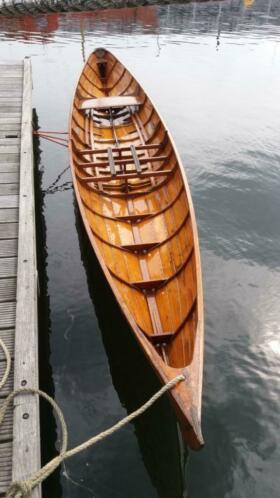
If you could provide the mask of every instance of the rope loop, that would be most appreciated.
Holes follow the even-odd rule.
[[[6,368],[3,376],[0,382],[0,389],[2,389],[7,381],[10,372],[11,366],[11,358],[8,350],[5,344],[1,338],[0,339],[0,345],[3,351],[6,361]],[[0,423],[1,425],[1,421]]]
[[[5,498],[28,498],[33,490],[33,486],[27,481],[17,481],[13,483],[12,483],[8,490],[7,490]]]
[[[170,390],[178,383],[186,379],[184,375],[180,374],[168,382],[145,403],[139,408],[125,417],[110,428],[91,438],[79,445],[67,451],[68,432],[63,412],[54,400],[44,392],[38,389],[30,388],[22,388],[12,391],[5,400],[0,410],[0,427],[9,405],[18,394],[35,394],[40,396],[47,400],[53,408],[56,415],[60,421],[62,433],[62,443],[59,455],[55,457],[41,468],[33,473],[28,480],[18,481],[11,484],[6,493],[5,498],[28,498],[35,487],[40,484],[65,460],[83,451],[108,437],[139,416],[149,409],[164,393]],[[0,345],[5,355],[7,364],[3,378],[0,382],[0,386],[3,387],[10,372],[11,364],[11,357],[3,341],[0,338]]]

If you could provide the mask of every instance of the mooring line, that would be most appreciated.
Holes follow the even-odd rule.
[[[43,193],[52,193],[52,191],[56,186],[56,188],[63,187],[67,184],[72,183],[73,182],[66,182],[63,184],[59,186],[57,186],[57,185],[59,181],[63,175],[70,167],[69,165],[60,172],[57,177],[47,188],[42,190]]]
[[[67,191],[68,190],[73,189],[73,185],[72,181],[67,181],[60,185],[58,185],[53,188],[49,190],[48,189],[43,191],[43,193],[48,194],[53,194],[57,192]]]
[[[33,128],[33,135],[52,142],[65,147],[68,147],[68,143],[69,143],[68,139],[59,137],[62,135],[68,135],[68,132],[47,131],[39,130],[34,130]]]
[[[116,432],[149,409],[162,395],[173,388],[181,381],[185,380],[185,376],[181,374],[171,380],[152,396],[149,400],[136,410],[109,428],[97,435],[92,437],[81,444],[67,451],[68,437],[68,431],[64,416],[62,411],[56,402],[47,394],[39,389],[27,388],[20,388],[11,392],[5,400],[0,410],[0,427],[2,423],[9,405],[18,394],[26,394],[39,395],[50,403],[61,424],[62,438],[62,442],[59,455],[54,458],[40,469],[34,472],[30,479],[13,482],[8,489],[5,496],[7,498],[28,498],[34,488],[43,482],[58,467],[67,459],[85,450],[115,433]],[[4,375],[0,383],[1,389],[7,380],[11,367],[11,358],[8,350],[2,339],[0,339],[0,345],[4,353],[6,360],[6,367]]]
[[[37,130],[33,129],[33,135],[50,141],[63,146],[68,147],[68,139],[56,137],[56,135],[68,135],[68,132],[52,131],[47,131]],[[57,177],[51,185],[45,189],[41,190],[45,194],[51,194],[55,193],[59,191],[64,191],[69,190],[73,188],[71,181],[67,181],[60,185],[57,184],[63,175],[70,167],[69,164]]]
[[[1,338],[0,339],[0,345],[4,353],[4,354],[6,361],[6,366],[4,374],[0,382],[0,389],[2,389],[6,383],[7,380],[11,369],[11,357],[7,348],[5,344]]]

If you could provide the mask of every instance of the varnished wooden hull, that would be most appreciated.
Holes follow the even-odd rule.
[[[190,192],[180,160],[171,137],[157,111],[138,83],[120,62],[108,50],[98,49],[92,53],[84,67],[77,86],[70,115],[69,140],[70,159],[76,196],[87,233],[106,277],[137,339],[162,382],[166,382],[181,372],[187,378],[170,392],[184,439],[191,448],[198,449],[203,445],[200,422],[201,418],[204,320],[200,256],[195,218]],[[112,334],[117,332],[112,322]]]

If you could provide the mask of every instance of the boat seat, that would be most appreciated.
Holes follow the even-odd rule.
[[[102,153],[106,152],[107,158],[101,158],[101,160],[95,161],[78,162],[77,165],[81,168],[87,168],[91,167],[95,169],[95,175],[79,178],[84,182],[88,183],[95,182],[109,182],[113,180],[127,180],[140,178],[149,180],[156,177],[167,176],[173,171],[169,169],[147,169],[147,164],[154,162],[166,162],[169,156],[163,155],[158,155],[143,157],[139,157],[137,153],[139,146],[137,147],[132,144],[125,149],[130,152],[132,156],[114,157],[113,152],[116,150],[119,152],[123,149],[114,149],[113,147],[108,147],[105,151],[103,148]],[[130,164],[134,164],[136,170],[126,170],[126,169],[117,171],[116,166],[120,168],[125,167]],[[99,175],[96,175],[97,167],[99,170]],[[145,168],[141,168],[143,164]]]
[[[87,183],[98,182],[96,183],[104,182],[109,182],[113,180],[124,180],[139,179],[139,176],[143,181],[143,179],[156,178],[160,177],[167,176],[173,173],[173,170],[169,169],[164,170],[154,170],[146,171],[140,174],[132,172],[111,174],[110,173],[94,176],[79,177],[80,181]],[[88,163],[85,167],[96,167],[99,165],[95,163]]]
[[[108,150],[108,148],[99,148],[94,149],[77,149],[75,150],[78,155],[85,155],[90,154],[94,155],[107,154]],[[135,148],[136,150],[141,151],[156,149],[162,149],[164,145],[164,142],[160,142],[162,143],[144,144],[140,145],[136,145]],[[126,146],[122,147],[112,147],[112,152],[116,152],[120,153],[129,151],[131,150],[130,146]],[[75,146],[74,141],[73,144]]]
[[[114,158],[114,164],[119,165],[126,165],[133,164],[135,165],[135,169],[138,174],[141,174],[142,170],[141,169],[141,165],[144,164],[156,162],[162,162],[167,160],[168,156],[164,155],[160,156],[153,156],[143,157],[139,158],[135,153],[131,156],[126,156],[122,158],[118,157],[119,158]],[[104,159],[100,161],[94,161],[78,162],[78,166],[82,168],[94,167],[103,168],[108,166],[108,159]],[[149,172],[154,171],[159,171],[157,170],[149,170]],[[112,153],[112,148],[110,148],[110,149]],[[109,155],[108,149],[107,154]]]
[[[79,110],[95,109],[118,108],[128,106],[139,106],[144,102],[140,98],[132,95],[128,96],[113,96],[103,97],[91,99],[86,99],[81,102],[79,106]]]

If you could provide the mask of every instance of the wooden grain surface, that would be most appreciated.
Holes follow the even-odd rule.
[[[22,96],[22,84],[23,64],[9,66],[0,64],[0,196],[0,338],[4,341],[13,359],[14,357],[15,319],[16,303],[16,284],[18,241],[18,196],[19,152],[18,142],[16,145],[16,155],[10,153],[15,144],[15,134],[18,141],[21,116],[13,111],[9,111],[7,107],[7,101],[20,91]],[[11,406],[0,428],[0,494],[4,493],[12,479],[13,408]],[[0,405],[5,398],[13,388],[13,378],[14,374],[12,361],[12,370],[7,382],[0,392]],[[2,379],[6,364],[3,352],[0,351],[0,375]],[[7,138],[11,132],[13,138]],[[15,157],[12,163],[10,158]]]
[[[38,388],[38,332],[37,309],[37,288],[35,222],[33,163],[32,121],[32,88],[31,63],[29,59],[24,59],[23,99],[22,112],[20,164],[19,224],[19,234],[17,276],[17,295],[15,341],[14,380],[14,388],[18,389],[23,385],[34,388]],[[14,408],[13,457],[13,480],[19,480],[27,478],[40,467],[40,442],[39,405],[37,397],[21,395],[15,399]],[[33,498],[40,496],[40,488],[36,488],[32,494]]]
[[[34,200],[33,177],[32,114],[31,92],[32,94],[31,63],[26,58],[22,64],[0,64],[0,337],[5,343],[12,357],[12,370],[7,382],[0,394],[0,404],[14,387],[16,389],[23,386],[38,387],[37,286]],[[30,396],[19,396],[14,403],[14,407],[10,408],[0,429],[0,496],[12,481],[26,478],[40,466],[40,441],[38,400]],[[0,356],[0,376],[4,373],[5,360],[2,350]],[[39,498],[41,494],[40,487],[32,493],[33,498]]]
[[[97,49],[88,59],[81,74],[73,101],[69,134],[70,138],[69,145],[74,186],[81,213],[89,238],[111,287],[136,337],[161,380],[165,382],[183,372],[187,380],[175,388],[172,396],[187,443],[194,449],[201,448],[203,441],[200,430],[203,352],[203,302],[200,257],[195,217],[190,191],[180,159],[173,141],[160,115],[143,89],[128,70],[106,49]]]

